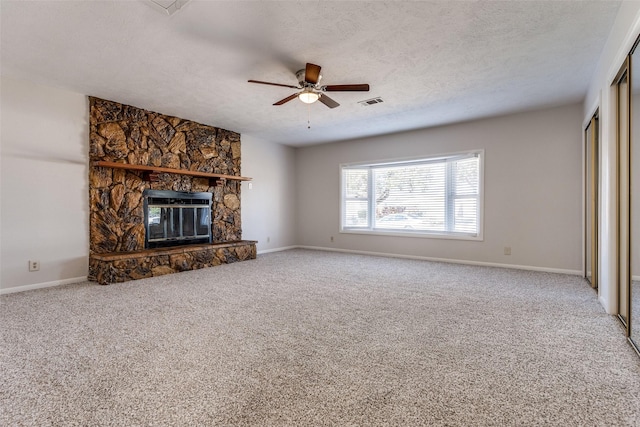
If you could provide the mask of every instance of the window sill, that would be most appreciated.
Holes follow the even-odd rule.
[[[407,237],[416,238],[437,239],[456,240],[477,241],[484,241],[482,234],[476,235],[476,236],[461,234],[450,234],[430,232],[396,230],[369,230],[347,229],[342,229],[338,232],[342,234],[352,234],[376,236],[397,237]]]

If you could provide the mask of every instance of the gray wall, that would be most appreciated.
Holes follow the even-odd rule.
[[[243,238],[249,240],[258,240],[257,248],[258,253],[262,253],[292,246],[296,244],[295,228],[295,190],[296,186],[295,175],[295,148],[269,142],[247,135],[242,135],[242,174],[253,178],[249,189],[249,182],[242,183],[242,212]]]
[[[1,104],[2,120],[1,133],[2,147],[0,176],[1,190],[0,249],[0,287],[5,288],[47,283],[56,284],[80,280],[87,275],[89,235],[88,208],[88,99],[83,95],[2,77],[2,95]],[[41,264],[39,272],[28,272],[28,260],[38,260]]]
[[[535,268],[576,273],[582,270],[582,157],[581,106],[576,104],[561,107],[430,129],[302,148],[296,150],[297,184],[298,244],[306,246],[393,254]],[[472,241],[363,235],[339,233],[340,207],[339,169],[341,163],[390,159],[457,152],[471,149],[485,149],[484,220],[484,241]],[[504,246],[512,247],[512,256],[504,255]]]

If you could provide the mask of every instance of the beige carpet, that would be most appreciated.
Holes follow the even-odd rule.
[[[592,289],[579,277],[563,275],[301,250],[260,255],[256,260],[163,277],[106,286],[84,283],[2,296],[0,300],[0,426],[302,425],[367,426],[375,425],[484,426],[524,425],[591,426],[640,426],[640,359],[628,344],[616,319],[604,313]]]

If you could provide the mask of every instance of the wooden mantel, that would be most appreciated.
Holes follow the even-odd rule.
[[[148,179],[153,180],[153,176],[162,173],[168,173],[198,177],[207,178],[215,180],[228,180],[249,181],[253,178],[239,176],[222,174],[187,170],[153,166],[128,164],[108,161],[94,161],[93,166],[112,168],[149,172]]]

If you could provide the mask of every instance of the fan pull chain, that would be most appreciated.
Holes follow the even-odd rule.
[[[307,104],[308,112],[308,129],[310,129],[310,112],[311,104]]]

